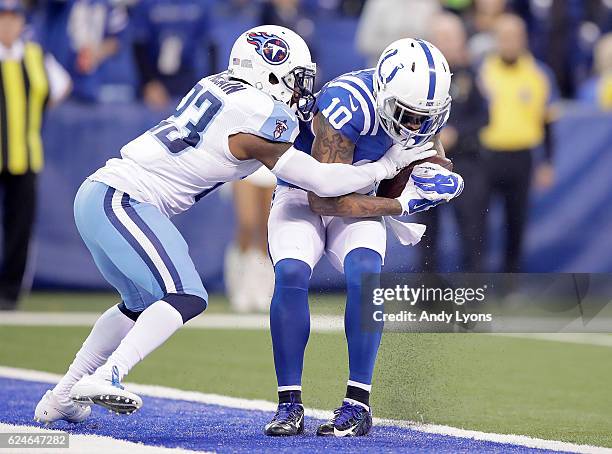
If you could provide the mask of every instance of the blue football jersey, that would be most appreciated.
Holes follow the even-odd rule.
[[[376,107],[373,92],[373,85],[374,69],[369,69],[345,74],[327,83],[317,95],[315,114],[321,112],[331,126],[355,144],[353,163],[359,163],[375,161],[381,158],[394,142],[380,125],[376,113]],[[310,154],[314,139],[311,122],[305,123],[300,121],[300,132],[294,144],[295,148],[306,153]],[[288,185],[285,181],[278,180],[280,185]]]

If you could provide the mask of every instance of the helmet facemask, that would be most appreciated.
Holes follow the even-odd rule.
[[[316,70],[300,66],[292,69],[289,73],[282,77],[282,82],[293,94],[289,104],[292,108],[295,105],[296,113],[301,120],[307,122],[311,120],[313,116],[313,111],[315,103],[314,88]]]
[[[386,98],[383,102],[377,109],[378,116],[381,124],[385,130],[393,140],[405,147],[423,144],[430,140],[444,125],[448,118],[451,106],[451,99],[450,95],[441,106],[433,109],[423,110],[411,107],[397,98],[393,97]]]

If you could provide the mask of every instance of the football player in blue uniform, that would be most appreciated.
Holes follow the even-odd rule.
[[[269,221],[269,243],[276,279],[270,317],[279,402],[277,413],[265,429],[266,435],[296,435],[304,430],[304,411],[301,398],[301,381],[304,353],[309,335],[308,287],[313,268],[324,253],[336,268],[345,273],[347,292],[345,327],[349,356],[349,375],[345,398],[330,420],[317,429],[317,435],[358,436],[368,434],[372,424],[369,400],[374,367],[382,332],[365,332],[360,326],[360,298],[362,273],[381,273],[386,248],[386,221],[404,244],[417,244],[425,229],[415,224],[403,224],[390,216],[414,214],[456,197],[463,189],[462,177],[437,165],[428,163],[415,166],[409,181],[400,197],[393,199],[373,196],[374,186],[365,187],[358,193],[332,198],[323,198],[283,181],[277,187]],[[323,162],[361,165],[379,159],[390,147],[400,147],[416,161],[436,154],[429,146],[445,123],[450,113],[451,100],[449,93],[451,74],[448,64],[439,50],[423,40],[405,39],[391,44],[382,54],[376,68],[345,74],[326,84],[317,96],[314,120],[303,126],[294,146]],[[440,144],[437,151],[443,154]]]

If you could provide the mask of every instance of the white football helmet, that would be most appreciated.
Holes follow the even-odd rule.
[[[448,63],[442,53],[431,43],[418,39],[401,39],[388,46],[383,52],[375,69],[374,80],[374,89],[376,100],[378,117],[382,126],[394,140],[404,146],[414,146],[427,142],[444,126],[450,114],[451,100],[449,92],[452,75]]]
[[[239,79],[246,82],[278,100],[294,107],[302,119],[308,120],[314,106],[314,97],[313,93],[316,70],[316,64],[312,62],[310,51],[306,43],[298,34],[284,27],[271,25],[265,25],[253,28],[245,32],[235,41],[229,58],[228,73],[231,78]]]

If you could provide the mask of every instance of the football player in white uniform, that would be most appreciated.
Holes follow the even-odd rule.
[[[348,193],[394,175],[410,162],[409,156],[393,150],[377,162],[359,168],[343,164],[324,164],[291,146],[299,130],[296,113],[305,119],[312,108],[312,90],[315,72],[308,47],[298,35],[283,27],[263,26],[247,31],[238,38],[231,52],[228,71],[202,79],[181,101],[173,115],[123,147],[120,158],[109,160],[105,166],[86,179],[77,193],[74,206],[76,225],[99,270],[121,295],[122,302],[108,310],[99,318],[67,372],[54,389],[47,392],[36,407],[35,418],[46,423],[62,419],[76,423],[88,417],[91,404],[98,404],[114,412],[130,414],[142,405],[140,397],[124,389],[120,382],[131,368],[164,342],[181,326],[207,308],[207,294],[188,252],[188,245],[168,218],[188,209],[197,201],[226,182],[243,178],[264,165],[280,178],[324,196],[335,196]]]
[[[358,436],[367,434],[372,423],[369,401],[374,367],[382,332],[368,332],[361,327],[361,278],[364,273],[380,273],[386,250],[386,220],[404,244],[416,244],[424,231],[424,226],[404,224],[388,216],[414,214],[456,197],[464,189],[461,176],[434,164],[416,165],[400,198],[394,199],[373,196],[374,185],[362,189],[357,193],[334,198],[323,198],[303,187],[282,180],[277,187],[269,221],[269,246],[275,269],[275,290],[270,309],[271,329],[279,399],[278,412],[265,429],[267,435],[294,435],[303,432],[304,412],[301,397],[301,383],[304,352],[309,336],[308,286],[312,270],[323,254],[345,275],[347,290],[345,325],[349,356],[349,376],[345,398],[331,420],[319,427],[317,435]],[[449,94],[451,72],[445,58],[437,48],[423,40],[405,39],[391,44],[382,54],[376,68],[345,74],[327,83],[317,95],[314,119],[310,125],[302,125],[295,147],[323,162],[339,162],[358,166],[379,159],[389,147],[403,148],[417,160],[433,155],[426,144],[435,139],[450,114],[451,98]]]

